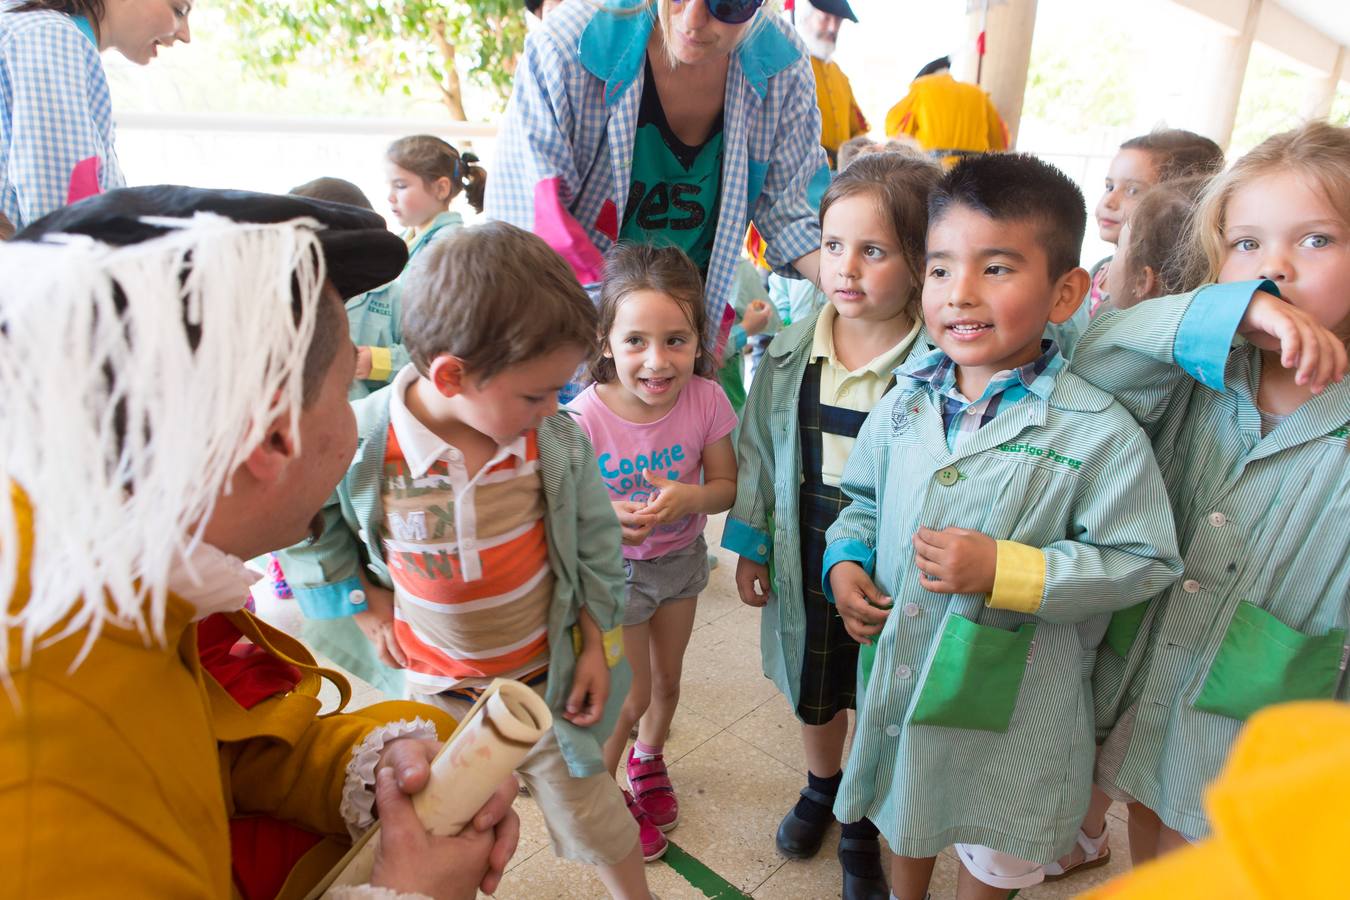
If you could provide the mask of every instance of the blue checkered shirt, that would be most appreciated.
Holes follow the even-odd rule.
[[[597,280],[600,256],[613,245],[628,197],[647,42],[653,22],[651,12],[617,13],[615,7],[645,6],[645,0],[610,0],[604,5],[592,2],[565,3],[527,40],[497,145],[496,162],[486,188],[486,214],[536,232],[567,258],[585,284]],[[724,154],[717,233],[709,264],[705,292],[710,332],[724,336],[732,323],[723,316],[735,292],[734,275],[751,218],[768,243],[766,258],[782,275],[797,277],[789,263],[819,248],[818,203],[830,179],[825,152],[819,143],[820,117],[810,59],[791,26],[777,16],[761,13],[769,18],[732,53],[724,109]]]
[[[972,401],[962,395],[956,385],[956,364],[944,351],[937,349],[909,362],[897,370],[897,374],[926,384],[942,405],[942,413],[948,450],[954,452],[963,435],[976,432],[995,417],[1002,408],[1011,406],[1031,393],[1045,400],[1050,396],[1056,378],[1066,363],[1054,341],[1042,340],[1042,353],[1038,358],[1016,369],[1001,371],[992,378],[979,398]]]
[[[125,184],[114,149],[115,136],[110,95],[104,70],[87,20],[49,11],[12,12],[8,3],[0,13],[0,211],[19,229],[66,203],[73,170],[78,163],[93,156],[100,160],[100,185],[105,191]]]

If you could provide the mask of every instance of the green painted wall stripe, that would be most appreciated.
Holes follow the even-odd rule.
[[[673,842],[669,842],[667,851],[661,860],[696,889],[712,900],[743,900],[749,896],[741,891],[698,860],[684,851]]]

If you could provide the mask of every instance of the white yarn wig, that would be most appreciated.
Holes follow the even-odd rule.
[[[163,236],[117,249],[83,236],[58,236],[43,243],[0,243],[0,582],[0,639],[20,629],[25,661],[38,641],[50,642],[87,629],[79,664],[109,619],[162,642],[170,567],[192,550],[229,479],[277,418],[288,413],[296,424],[303,402],[303,373],[327,273],[312,219],[276,224],[240,224],[219,215],[198,213],[193,218],[154,223],[173,227]],[[7,483],[12,479],[32,501],[34,525],[30,599],[21,609],[7,609],[18,579],[18,532]],[[0,676],[7,675],[7,661],[0,655]]]

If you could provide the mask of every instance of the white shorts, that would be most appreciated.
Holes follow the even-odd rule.
[[[1041,883],[1045,878],[1043,866],[992,849],[982,845],[956,843],[954,847],[960,861],[970,873],[982,882],[993,887],[1011,890],[1029,887]]]

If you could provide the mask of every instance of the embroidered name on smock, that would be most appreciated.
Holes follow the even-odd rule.
[[[1021,454],[1042,459],[1065,466],[1075,471],[1081,470],[1082,461],[1059,453],[1049,448],[1038,447],[1024,442],[1006,442],[995,449],[1006,453]]]

